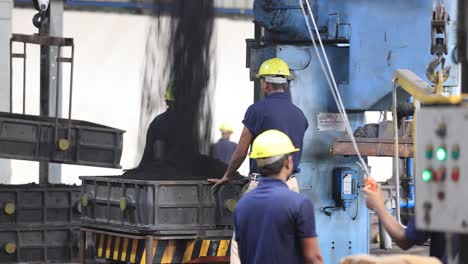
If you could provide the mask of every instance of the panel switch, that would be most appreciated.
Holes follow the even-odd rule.
[[[437,136],[439,136],[441,138],[445,138],[445,137],[447,133],[447,129],[445,123],[441,123],[437,129],[436,132]]]

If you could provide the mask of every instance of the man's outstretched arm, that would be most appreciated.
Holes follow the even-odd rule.
[[[405,250],[410,248],[414,245],[409,242],[406,236],[404,227],[398,223],[398,221],[390,214],[385,206],[383,193],[380,186],[379,184],[374,192],[369,186],[364,189],[366,196],[367,208],[374,210],[385,229],[391,237],[396,243],[399,247]]]
[[[238,144],[232,156],[227,169],[224,175],[221,179],[208,179],[209,182],[215,183],[214,187],[232,179],[234,174],[239,168],[242,164],[247,156],[249,147],[253,139],[253,136],[248,129],[244,127]]]

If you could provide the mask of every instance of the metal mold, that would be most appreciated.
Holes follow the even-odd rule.
[[[120,161],[123,145],[123,135],[124,131],[117,129],[83,121],[73,120],[69,129],[67,119],[59,119],[57,125],[54,118],[24,115],[0,112],[0,158],[18,159],[40,161],[48,161],[58,163],[95,166],[103,167],[120,168]],[[65,138],[69,132],[69,138],[65,144],[55,139]]]
[[[0,228],[19,227],[56,226],[79,225],[79,216],[80,186],[54,185],[45,185],[30,184],[26,185],[0,185]]]
[[[205,233],[203,230],[232,229],[232,213],[226,204],[231,204],[233,200],[238,200],[241,194],[242,182],[235,182],[222,186],[216,193],[211,190],[212,185],[204,181],[152,181],[128,179],[117,177],[79,177],[83,180],[82,189],[82,196],[87,205],[82,208],[83,215],[81,219],[84,226],[130,232],[132,233],[189,234],[195,235]]]

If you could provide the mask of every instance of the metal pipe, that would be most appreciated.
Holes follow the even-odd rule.
[[[410,179],[408,190],[408,199],[400,204],[400,208],[414,208],[415,203],[414,190],[414,159],[412,158],[407,158],[406,162],[407,170],[407,175]],[[413,103],[412,97],[408,97],[408,103]],[[408,116],[406,120],[413,120],[412,116]]]
[[[399,160],[400,162],[399,155],[399,143],[398,126],[397,109],[397,105],[396,84],[395,79],[393,80],[392,97],[393,104],[392,107],[393,120],[394,134],[394,157],[393,162],[394,160],[394,178],[396,189],[396,216],[398,223],[403,224],[401,223],[400,208],[400,181]]]
[[[69,104],[68,123],[68,128],[67,139],[70,140],[71,140],[71,123],[72,107],[73,89],[73,81],[74,63],[74,45],[72,45],[71,48],[71,61],[70,68],[71,66],[70,79]]]
[[[59,106],[60,91],[59,87],[61,86],[60,83],[60,68],[61,64],[60,60],[61,54],[61,46],[57,46],[58,52],[57,50],[56,66],[57,71],[56,80],[55,109],[55,143],[57,143],[58,137],[58,130]]]

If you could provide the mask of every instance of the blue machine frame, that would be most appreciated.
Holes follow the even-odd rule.
[[[390,97],[393,75],[397,68],[411,69],[419,76],[425,76],[426,65],[434,58],[430,53],[431,37],[430,21],[433,8],[433,1],[421,0],[409,1],[405,0],[383,1],[361,0],[309,0],[317,18],[319,28],[326,43],[339,43],[341,47],[348,43],[349,57],[347,80],[343,82],[337,82],[346,108],[353,111],[382,110],[389,110],[391,101]],[[265,35],[266,39],[275,42],[285,42],[294,43],[310,40],[305,24],[302,12],[298,5],[298,0],[255,0],[254,5],[255,21],[267,29]],[[455,23],[450,23],[449,28],[449,51],[447,64],[452,64],[451,76],[443,85],[453,87],[457,86],[458,68],[454,59],[456,30]],[[453,21],[457,16],[457,6],[456,1],[446,1],[445,5]],[[407,99],[402,96],[401,101]]]
[[[369,212],[365,205],[364,195],[358,192],[357,199],[351,201],[347,210],[335,210],[331,212],[324,209],[338,206],[333,198],[333,169],[340,167],[347,167],[357,171],[357,186],[363,186],[363,172],[355,163],[356,157],[333,156],[330,151],[333,141],[344,136],[343,132],[333,130],[325,131],[318,128],[318,113],[337,112],[331,93],[311,43],[306,30],[303,16],[296,0],[256,0],[254,4],[255,21],[264,28],[263,38],[259,38],[257,30],[257,39],[247,41],[247,58],[252,81],[263,60],[278,56],[286,61],[292,70],[294,79],[290,84],[291,100],[304,111],[310,126],[305,135],[303,158],[300,167],[302,171],[298,177],[300,191],[314,202],[318,236],[325,263],[339,263],[340,259],[349,255],[369,252]],[[421,0],[408,1],[404,0],[383,1],[367,0],[310,0],[314,14],[318,17],[318,24],[325,44],[325,48],[353,128],[365,123],[364,110],[390,110],[393,72],[398,68],[409,68],[420,76],[424,76],[427,65],[433,58],[430,52],[431,39],[430,30],[430,20],[433,9],[433,1]],[[452,23],[450,27],[448,64],[456,64],[453,60],[455,28]],[[452,65],[451,77],[445,84],[449,86],[457,86],[458,68]],[[456,4],[452,2],[445,4],[453,20],[456,16]],[[403,96],[399,100],[406,100],[407,96]]]

